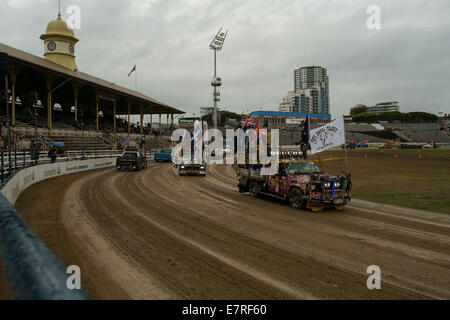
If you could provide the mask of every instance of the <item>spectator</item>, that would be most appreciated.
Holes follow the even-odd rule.
[[[51,160],[51,163],[55,163],[56,161],[56,151],[55,147],[50,147],[52,148],[48,151],[48,155]]]

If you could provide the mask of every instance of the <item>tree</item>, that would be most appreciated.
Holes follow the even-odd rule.
[[[241,120],[241,115],[233,112],[227,111],[219,111],[221,114],[220,119],[220,123],[217,125],[221,127],[224,126],[226,122],[230,119],[235,119],[239,121]],[[213,116],[211,112],[210,114],[209,114],[202,116],[201,120],[204,121],[208,122],[208,125],[212,125],[213,121],[212,118]]]
[[[351,115],[362,113],[366,113],[368,111],[367,106],[363,105],[358,105],[354,106],[354,107],[350,109],[350,115]]]
[[[360,113],[352,115],[353,122],[356,122],[361,123],[359,122],[366,123],[374,123],[378,122],[378,118],[376,114],[367,112],[362,112],[364,113]]]

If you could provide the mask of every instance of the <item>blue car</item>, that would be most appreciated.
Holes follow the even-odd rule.
[[[166,148],[165,149],[161,149],[161,151],[156,153],[155,152],[154,159],[157,162],[162,161],[166,161],[171,162],[172,160],[171,156],[172,152],[172,149]]]

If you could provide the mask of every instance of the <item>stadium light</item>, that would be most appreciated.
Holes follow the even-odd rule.
[[[217,62],[216,58],[217,52],[221,50],[225,41],[228,31],[222,32],[222,26],[210,44],[210,49],[214,51],[214,76],[211,84],[214,88],[213,94],[214,108],[213,116],[214,128],[217,128],[218,125],[217,120],[217,102],[220,101],[220,93],[217,88],[222,85],[221,80],[222,79],[217,77]]]

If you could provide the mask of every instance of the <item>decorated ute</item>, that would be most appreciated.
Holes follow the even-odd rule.
[[[324,172],[316,165],[315,161],[322,164],[321,159],[313,161],[307,160],[309,155],[318,153],[331,148],[345,144],[345,135],[343,119],[338,119],[314,130],[310,130],[308,115],[303,125],[300,142],[291,148],[283,147],[273,151],[279,154],[280,159],[277,173],[272,175],[261,175],[262,164],[247,164],[238,166],[237,174],[239,179],[238,186],[240,192],[250,192],[252,196],[266,195],[289,201],[290,205],[294,208],[306,208],[318,213],[325,208],[334,208],[341,211],[351,200],[351,191],[352,185],[351,176],[348,172],[346,163],[343,175],[330,175]]]
[[[242,165],[238,167],[238,171],[239,183],[238,184],[239,192],[249,192],[252,196],[257,197],[261,195],[265,195],[289,201],[289,204],[294,208],[302,209],[305,208],[310,209],[314,212],[319,212],[326,208],[334,208],[341,211],[347,203],[351,201],[351,177],[348,175],[330,175],[323,173],[312,161],[280,161],[278,174],[267,176],[261,175],[260,172],[262,165]]]

